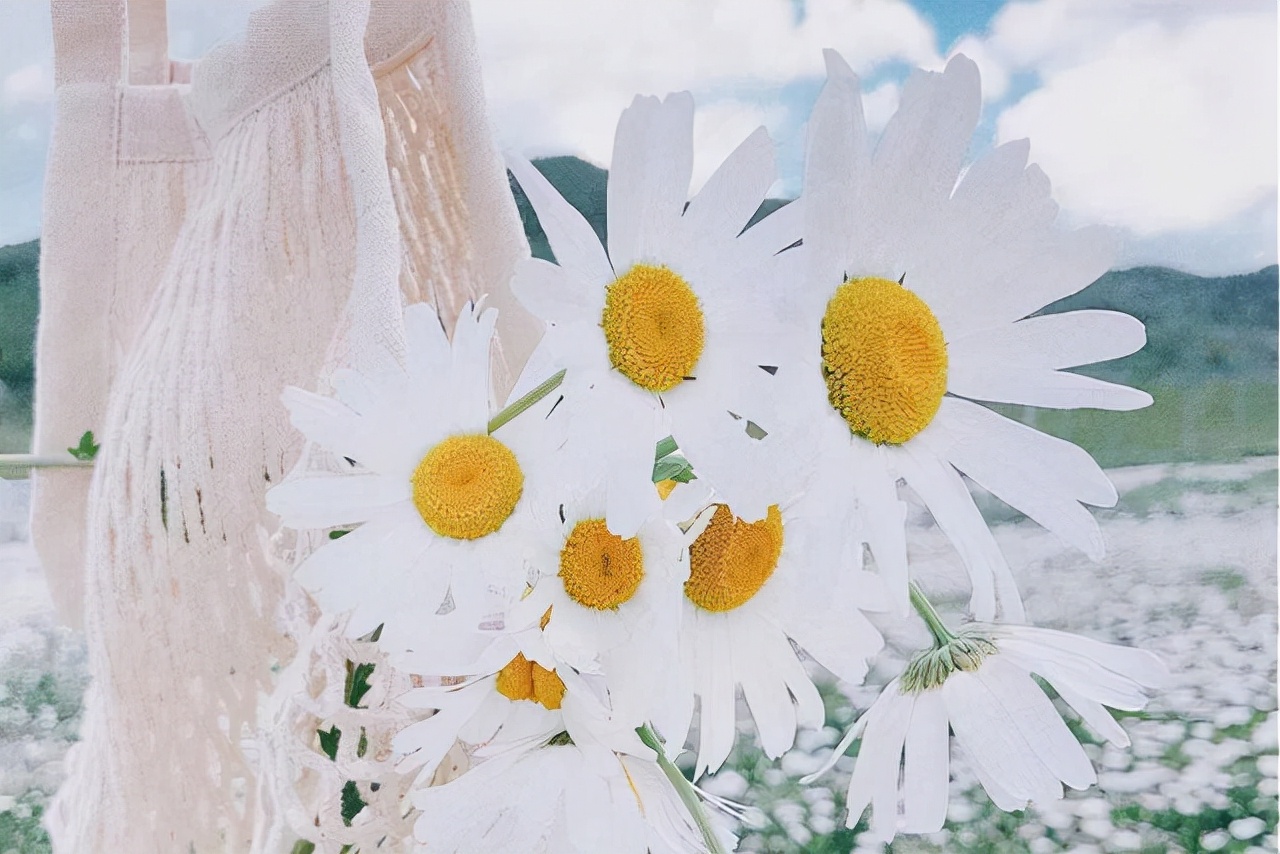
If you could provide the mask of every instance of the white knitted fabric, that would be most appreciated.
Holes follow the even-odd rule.
[[[333,678],[352,651],[298,594],[285,595],[291,546],[263,506],[264,491],[294,468],[301,447],[278,399],[285,384],[316,387],[326,370],[399,351],[399,302],[431,299],[450,328],[462,303],[487,291],[502,313],[498,388],[508,388],[540,331],[508,294],[506,280],[525,247],[503,169],[488,136],[468,11],[461,3],[348,0],[284,0],[254,13],[243,40],[222,46],[194,66],[189,87],[179,84],[155,39],[155,1],[130,3],[129,15],[153,15],[147,27],[127,26],[121,0],[53,0],[59,73],[42,276],[38,450],[65,447],[92,426],[102,441],[83,521],[84,483],[67,478],[39,483],[34,522],[56,597],[68,612],[81,578],[92,682],[81,738],[68,760],[69,777],[47,816],[57,852],[288,851],[301,828],[331,825],[336,817],[327,757],[306,765],[291,736],[309,748],[317,721],[335,713]],[[392,786],[363,812],[357,830],[401,837],[408,832]],[[99,56],[89,83],[70,75],[70,54]],[[403,679],[384,670],[376,705]],[[164,81],[125,71],[133,64],[169,75]],[[83,577],[75,536],[85,525]],[[94,195],[89,188],[106,179],[113,190]]]

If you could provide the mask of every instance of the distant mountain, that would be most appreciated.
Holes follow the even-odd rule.
[[[12,390],[24,391],[29,389],[33,381],[36,322],[38,307],[38,273],[39,241],[31,242],[0,248],[0,382]]]
[[[1155,394],[1156,406],[1134,413],[1034,410],[1022,407],[998,406],[1004,413],[1083,445],[1105,465],[1191,459],[1221,459],[1276,451],[1278,268],[1271,266],[1251,274],[1209,279],[1154,266],[1109,272],[1090,287],[1044,309],[1053,312],[1090,308],[1111,309],[1133,314],[1147,325],[1148,345],[1129,358],[1079,369],[1083,373],[1140,387]],[[37,285],[38,241],[0,248],[0,380],[24,402],[30,398],[38,292]],[[535,165],[574,207],[581,211],[603,242],[606,237],[606,171],[577,158],[561,157],[538,160]],[[552,259],[546,239],[523,192],[512,181],[512,189],[534,255]],[[757,218],[787,202],[771,199],[765,203]]]

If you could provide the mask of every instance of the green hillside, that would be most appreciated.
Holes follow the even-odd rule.
[[[34,367],[34,349],[38,303],[37,274],[39,250],[38,240],[0,248],[0,452],[26,451],[32,422],[30,413]]]
[[[1251,274],[1209,279],[1153,266],[1108,273],[1082,292],[1044,309],[1047,313],[1093,307],[1130,312],[1147,324],[1148,346],[1132,357],[1079,370],[1092,376],[1138,386],[1154,394],[1155,406],[1131,413],[1079,410],[1054,411],[1008,406],[996,407],[1010,416],[1084,446],[1105,466],[1164,461],[1227,460],[1249,455],[1277,453],[1277,267],[1272,266]],[[37,295],[38,241],[0,249],[0,438],[0,452],[25,450],[28,441]],[[605,236],[607,172],[575,157],[558,157],[537,161],[536,165],[571,204],[582,211],[602,240]],[[551,260],[548,244],[522,191],[511,183],[534,255]],[[786,203],[770,199],[757,217]]]

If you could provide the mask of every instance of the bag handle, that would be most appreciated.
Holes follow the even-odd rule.
[[[128,73],[127,83],[134,85],[155,85],[171,83],[171,77],[168,47],[167,0],[127,0],[126,24],[128,35],[126,62]]]
[[[55,86],[79,83],[104,83],[161,84],[170,82],[168,51],[166,0],[51,0],[52,29],[54,41]]]

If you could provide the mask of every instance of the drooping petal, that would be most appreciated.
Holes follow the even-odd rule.
[[[927,691],[920,694],[915,703],[905,741],[903,781],[904,831],[911,833],[932,833],[941,829],[945,821],[949,794],[950,766],[950,738],[946,708],[938,691]]]
[[[886,686],[881,696],[866,714],[868,721],[862,736],[862,744],[850,781],[847,803],[848,812],[847,825],[853,828],[868,805],[872,807],[871,832],[875,840],[888,842],[895,835],[898,821],[898,786],[904,743],[917,699],[915,695],[901,695],[896,681]]]
[[[1020,808],[1030,801],[1045,803],[1060,799],[1062,792],[1060,781],[1041,761],[1023,736],[1013,718],[1013,712],[1006,707],[1003,694],[994,693],[989,686],[974,673],[958,671],[950,675],[941,688],[956,739],[962,744],[976,767],[980,767],[988,778],[998,781],[1001,787],[1020,802],[1015,808]]]
[[[1044,766],[1060,780],[1075,789],[1084,789],[1096,782],[1096,774],[1082,747],[1065,724],[1051,701],[1027,673],[997,654],[987,658],[975,673],[1007,710],[1013,723]]]

